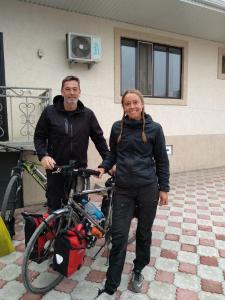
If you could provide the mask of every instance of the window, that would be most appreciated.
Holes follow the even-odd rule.
[[[126,89],[136,88],[140,90],[144,96],[167,98],[180,98],[181,94],[181,73],[182,49],[174,47],[167,46],[122,38],[121,43],[121,95]]]
[[[218,53],[218,79],[225,79],[225,48],[219,48]]]
[[[130,31],[119,29],[115,29],[115,101],[119,103],[119,99],[125,90],[130,89],[139,89],[145,97],[145,103],[166,104],[178,104],[182,105],[186,104],[185,96],[186,94],[187,63],[184,57],[187,50],[187,42],[154,36],[149,34]]]
[[[222,74],[225,74],[225,54],[223,55],[222,56]]]

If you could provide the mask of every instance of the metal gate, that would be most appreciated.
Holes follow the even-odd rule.
[[[6,140],[2,137],[5,136],[5,130],[7,130],[9,136],[8,140],[12,142],[29,142],[33,140],[33,136],[35,127],[38,119],[42,111],[51,101],[51,89],[43,88],[26,88],[14,87],[0,86],[0,137],[0,141]],[[1,100],[5,99],[6,105],[5,110]]]
[[[27,144],[31,149],[33,146],[33,136],[36,124],[39,118],[41,113],[46,106],[51,103],[51,89],[37,88],[24,88],[0,86],[0,141],[4,141],[4,143],[12,143],[16,146],[23,146]],[[13,152],[4,153],[4,151],[0,152],[0,208],[2,202],[5,190],[10,177],[11,168],[16,165],[18,157],[17,153]],[[19,207],[23,206],[23,199],[21,196],[21,203],[17,203]],[[6,139],[6,133],[9,135],[8,139]]]

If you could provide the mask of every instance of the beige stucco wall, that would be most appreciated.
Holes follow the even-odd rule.
[[[146,105],[146,111],[152,115],[154,119],[162,124],[167,135],[225,134],[225,100],[225,81],[217,79],[217,69],[218,47],[224,45],[212,42],[155,30],[112,21],[34,5],[13,0],[9,1],[3,0],[1,4],[0,15],[0,28],[4,35],[5,64],[7,85],[15,86],[48,87],[53,88],[53,96],[59,92],[61,79],[68,74],[77,74],[81,79],[82,99],[85,104],[94,110],[102,125],[107,137],[109,136],[111,125],[114,120],[120,118],[122,113],[120,104],[114,104],[114,28],[120,28],[158,34],[166,38],[170,37],[184,40],[188,42],[188,79],[187,106]],[[101,36],[102,42],[102,61],[88,70],[87,65],[83,64],[69,65],[66,60],[66,50],[65,35],[68,31]],[[37,49],[42,49],[44,53],[43,59],[38,58]]]
[[[185,171],[189,171],[195,169],[203,169],[219,167],[225,165],[225,134],[213,134],[209,135],[194,135],[166,136],[167,144],[173,146],[173,153],[170,157],[169,155],[170,165],[172,173]]]
[[[207,168],[224,165],[225,142],[223,142],[225,133],[225,81],[217,79],[218,47],[225,47],[223,44],[141,27],[113,21],[35,5],[13,0],[2,0],[0,4],[0,29],[3,33],[4,43],[6,82],[7,86],[36,87],[52,88],[53,96],[59,93],[62,78],[70,74],[78,75],[81,80],[81,100],[89,107],[94,110],[108,140],[112,123],[123,115],[120,104],[114,102],[114,28],[120,28],[143,32],[168,38],[180,39],[188,43],[187,60],[187,100],[185,106],[169,105],[152,105],[146,104],[146,112],[151,114],[154,120],[162,124],[168,144],[173,144],[173,154],[170,158],[172,171],[184,171],[190,169]],[[67,31],[100,36],[102,41],[102,60],[90,69],[84,64],[77,64],[69,65],[66,59],[66,44],[65,35]],[[89,158],[90,166],[94,166],[101,160],[91,144],[89,151]],[[43,49],[44,55],[40,60],[37,55],[37,49]]]

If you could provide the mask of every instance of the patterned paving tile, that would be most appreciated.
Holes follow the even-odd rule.
[[[218,261],[216,257],[202,256],[200,256],[200,263],[204,265],[212,266],[217,267],[218,265]]]
[[[209,280],[215,280],[221,282],[223,282],[224,281],[223,274],[222,270],[220,268],[216,267],[209,266],[205,265],[199,265],[198,268],[198,273],[199,277]]]
[[[182,262],[179,265],[179,271],[182,272],[191,274],[196,275],[197,273],[197,266],[190,263],[186,263]]]
[[[179,272],[178,271],[175,275],[175,278],[174,282],[175,286],[180,287],[178,288],[188,289],[193,291],[198,292],[201,290],[201,284],[200,279],[198,276],[190,274]]]
[[[169,195],[169,205],[165,207],[158,207],[156,218],[153,227],[151,254],[150,264],[142,271],[145,278],[144,286],[141,294],[132,293],[129,289],[130,276],[135,256],[135,243],[129,245],[122,277],[121,284],[116,295],[116,300],[216,300],[225,300],[225,175],[225,168],[202,170],[171,175],[171,191]],[[28,293],[21,282],[21,267],[24,249],[24,235],[22,231],[23,225],[20,210],[16,210],[16,236],[13,242],[17,251],[0,259],[0,299],[25,300],[53,299],[88,300],[94,299],[99,288],[103,286],[107,269],[106,262],[106,252],[102,251],[94,262],[91,257],[101,245],[100,239],[95,248],[88,250],[83,267],[69,278],[65,278],[55,289],[43,296]],[[34,267],[32,271],[36,280],[45,280],[45,271],[47,267],[43,262],[41,265]],[[32,212],[45,211],[42,206],[34,206],[25,209]],[[96,196],[94,200],[99,206],[100,200]]]
[[[197,293],[192,291],[179,288],[178,287],[176,294],[176,300],[196,300],[198,299],[198,295]]]
[[[165,300],[175,300],[176,298],[176,289],[174,285],[162,282],[157,281],[153,281],[150,283],[150,287],[149,290],[147,294],[150,296],[150,299]]]
[[[199,264],[199,256],[195,253],[183,251],[179,251],[177,258],[180,262],[182,262],[191,263],[195,265]]]
[[[201,284],[202,290],[207,292],[221,294],[223,293],[222,283],[220,282],[218,282],[211,280],[202,279],[201,282]]]
[[[158,270],[156,274],[155,280],[158,281],[165,282],[171,284],[173,284],[174,280],[174,273],[170,272],[162,271]]]

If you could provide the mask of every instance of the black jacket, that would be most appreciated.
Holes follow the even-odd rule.
[[[145,133],[147,137],[147,143],[143,143],[141,136],[143,122],[141,121],[130,120],[125,117],[121,141],[117,144],[117,139],[120,133],[121,125],[121,121],[118,121],[113,124],[110,137],[110,154],[107,159],[104,160],[100,166],[108,170],[116,163],[116,170],[115,181],[117,186],[129,188],[132,187],[138,187],[157,182],[161,191],[169,191],[169,163],[165,145],[165,140],[162,128],[158,123],[154,122],[149,115],[145,114],[146,123],[145,128]]]
[[[53,105],[47,106],[42,113],[36,127],[34,137],[34,144],[39,160],[40,160],[46,155],[52,156],[58,165],[68,164],[70,160],[76,160],[79,166],[87,166],[87,151],[90,137],[94,143],[99,153],[104,160],[108,152],[108,148],[105,140],[103,136],[103,132],[97,120],[95,115],[91,110],[84,106],[80,99],[76,110],[71,112],[64,110],[63,101],[63,97],[60,95],[54,98]]]

